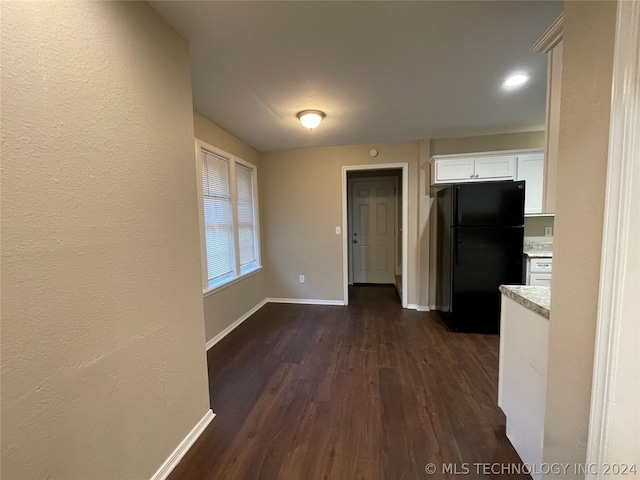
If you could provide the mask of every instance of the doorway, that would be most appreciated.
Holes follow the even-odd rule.
[[[349,304],[349,285],[392,285],[396,287],[404,309],[407,305],[406,278],[407,264],[407,213],[408,203],[407,180],[407,163],[371,165],[343,167],[343,255],[344,303]]]

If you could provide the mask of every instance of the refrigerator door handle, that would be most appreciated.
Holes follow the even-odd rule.
[[[454,229],[454,249],[453,253],[454,259],[454,265],[458,267],[459,248],[462,242],[462,241],[459,230],[458,229]]]

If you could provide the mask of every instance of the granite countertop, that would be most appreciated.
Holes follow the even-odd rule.
[[[531,239],[525,239],[524,246],[523,250],[525,255],[531,258],[552,258],[553,242],[551,241],[538,241]]]
[[[530,310],[542,316],[549,320],[550,291],[550,287],[546,286],[509,285],[501,285],[499,289],[501,293]]]

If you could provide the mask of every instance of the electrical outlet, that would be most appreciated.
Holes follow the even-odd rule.
[[[340,235],[341,233],[341,228],[340,226],[336,226],[335,231],[336,235]]]
[[[553,236],[553,227],[549,226],[550,227],[545,227],[545,235],[546,237],[550,237]]]
[[[304,284],[305,282],[305,276],[303,275],[299,275],[299,283]]]

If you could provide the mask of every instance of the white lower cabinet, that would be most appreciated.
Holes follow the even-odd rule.
[[[531,273],[530,278],[528,285],[535,286],[551,286],[551,274],[532,274]]]
[[[528,258],[527,265],[526,284],[534,286],[550,286],[551,284],[552,268],[553,262],[552,258]]]
[[[524,463],[533,466],[541,466],[543,448],[548,342],[548,320],[503,295],[501,315],[498,404],[506,416],[506,434]],[[533,480],[540,480],[540,473],[532,472]]]

